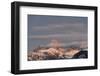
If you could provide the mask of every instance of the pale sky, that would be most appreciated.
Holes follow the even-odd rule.
[[[67,46],[76,45],[74,46],[80,45],[80,41],[81,43],[82,41],[83,45],[87,45],[87,34],[88,24],[87,26],[88,19],[87,17],[83,17],[71,16],[55,16],[39,15],[28,15],[28,50],[30,50],[38,46],[48,46],[51,41],[51,40],[55,39],[59,40],[62,46],[66,46],[67,48]]]

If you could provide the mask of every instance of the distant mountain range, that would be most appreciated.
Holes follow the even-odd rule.
[[[88,51],[86,46],[86,48],[80,48],[75,46],[65,47],[51,48],[53,47],[42,47],[38,46],[40,47],[33,49],[33,51],[29,51],[28,54],[28,59],[29,61],[36,60],[46,60],[59,59],[68,59],[73,57],[77,52],[84,51]]]

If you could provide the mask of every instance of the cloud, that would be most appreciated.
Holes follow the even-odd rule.
[[[62,24],[48,24],[44,26],[34,26],[34,24],[32,28],[33,30],[37,30],[46,29],[44,30],[48,29],[46,30],[54,28],[59,28],[66,27],[66,25]]]
[[[39,33],[42,34],[40,33],[44,34],[42,33],[47,34],[54,34],[59,33],[57,34],[61,33],[64,34],[68,34],[77,33],[78,35],[78,33],[82,34],[86,34],[87,32],[87,28],[86,24],[77,23],[73,24],[69,23],[65,23],[61,24],[49,24],[46,26],[33,26],[32,29],[33,33],[36,33],[36,31],[39,35]]]
[[[53,29],[51,30],[56,29],[60,29],[64,28],[64,29],[77,27],[78,28],[84,28],[82,27],[86,24],[80,23],[58,23],[54,24],[48,24],[44,26],[35,26],[33,25],[32,27],[33,31],[36,30],[40,31],[39,30],[41,31],[42,29],[43,31],[48,30],[49,30]]]
[[[28,37],[30,38],[32,38],[35,39],[33,38],[40,39],[52,38],[57,37],[55,38],[64,37],[68,37],[68,35],[64,34],[51,34],[47,35],[35,35]]]
[[[83,47],[87,47],[88,43],[87,45],[87,41],[79,41],[81,42],[77,41],[73,41],[71,42],[66,43],[62,43],[58,44],[62,47],[66,47],[73,46]],[[51,45],[51,43],[50,43],[46,45],[41,45],[45,47],[50,47]]]
[[[87,34],[82,34],[73,32],[70,34],[65,34],[67,33],[63,34],[54,34],[42,35],[33,35],[29,36],[29,38],[34,39],[41,39],[54,38],[71,38],[69,39],[74,38],[82,38],[87,37]]]

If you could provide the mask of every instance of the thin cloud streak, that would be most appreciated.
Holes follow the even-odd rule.
[[[34,39],[40,39],[53,38],[65,38],[63,37],[73,38],[80,37],[80,38],[84,36],[86,36],[86,34],[78,34],[72,33],[74,34],[55,34],[43,35],[35,35],[29,36],[29,38]]]
[[[87,47],[87,41],[79,41],[81,42],[77,41],[73,41],[73,42],[64,43],[60,43],[60,46],[66,47],[69,46],[74,46],[72,45],[77,46],[81,46],[79,47],[83,46],[81,47]],[[51,45],[52,44],[48,44],[46,45],[41,45],[45,47],[50,47]]]
[[[75,24],[71,23],[64,23],[62,24],[49,24],[46,26],[34,26],[32,27],[33,31],[36,30],[41,30],[39,31],[43,30],[47,30],[56,29],[60,29],[70,27],[72,27],[83,28],[81,27],[86,24],[81,23],[73,23]]]

